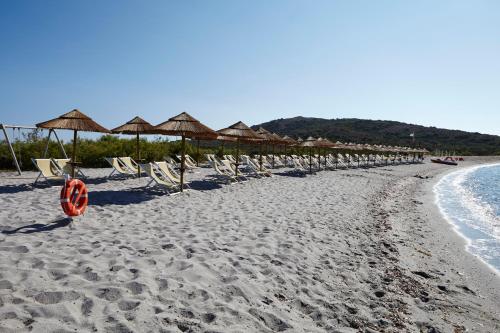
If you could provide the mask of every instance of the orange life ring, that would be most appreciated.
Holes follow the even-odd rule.
[[[62,208],[67,216],[78,216],[84,213],[88,203],[88,193],[87,189],[85,185],[81,180],[75,179],[67,180],[65,184],[61,190],[60,199],[61,204]]]

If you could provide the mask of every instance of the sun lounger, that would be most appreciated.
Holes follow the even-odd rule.
[[[152,183],[165,189],[170,194],[174,194],[171,192],[178,192],[180,188],[179,186],[175,184],[169,179],[161,172],[155,168],[155,167],[151,162],[146,164],[139,164],[139,167],[151,178],[150,182],[146,186],[146,187],[150,186]]]
[[[232,161],[227,160],[223,160],[221,161],[226,171],[227,170],[229,172],[239,180],[244,180],[242,181],[248,180],[247,176],[240,170],[238,168],[238,174],[236,177],[236,165],[231,162]]]
[[[263,177],[261,176],[270,177],[273,175],[268,170],[263,168],[261,171],[259,165],[254,162],[249,156],[243,154],[242,159],[248,170],[254,175],[258,177]]]
[[[130,169],[120,161],[118,157],[114,157],[112,158],[105,158],[105,159],[113,168],[112,172],[108,175],[108,178],[112,176],[115,172],[116,173],[127,176],[135,176],[137,175],[137,171],[134,172],[134,171]]]
[[[209,163],[216,172],[216,176],[221,179],[225,180],[228,184],[231,184],[231,182],[238,182],[238,180],[235,176],[234,173],[230,172],[224,168],[221,167],[223,166],[216,161],[209,161]]]
[[[124,165],[125,165],[127,169],[132,171],[136,174],[138,174],[138,169],[139,167],[137,163],[130,157],[118,157],[119,161]]]
[[[166,177],[174,184],[179,187],[180,187],[180,178],[178,174],[176,174],[172,167],[166,162],[164,161],[160,161],[158,162],[154,162],[154,164],[164,175]],[[189,188],[189,182],[187,182],[184,178],[184,186],[188,188]]]
[[[39,174],[34,183],[35,185],[42,176],[46,182],[49,183],[54,180],[65,180],[61,169],[50,159],[36,159],[32,158],[31,160],[40,173]]]
[[[52,158],[52,160],[59,169],[63,171],[61,173],[70,175],[72,171],[72,168],[70,163],[68,162],[72,161],[69,158],[59,159]],[[81,177],[86,178],[88,178],[86,176],[80,168],[76,168],[76,173],[80,175]]]
[[[189,156],[190,155],[185,155],[185,159],[184,161],[186,170],[190,170],[198,168],[196,165],[196,162],[193,163]],[[180,165],[181,157],[182,159],[181,155],[178,155],[176,156],[179,161],[179,165]]]

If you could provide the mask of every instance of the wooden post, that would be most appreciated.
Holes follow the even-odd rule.
[[[312,147],[309,147],[309,158],[310,170],[310,174],[312,174]]]
[[[263,153],[262,149],[263,143],[261,142],[259,146],[259,157],[260,171],[262,171],[262,167],[263,163],[262,154]]]
[[[75,178],[76,159],[76,148],[77,134],[77,130],[74,130],[73,144],[72,161],[72,178]]]
[[[235,176],[238,177],[239,165],[239,144],[240,140],[238,139],[237,138],[236,155],[236,162],[235,164],[236,168],[235,172]]]
[[[68,157],[64,147],[58,136],[56,131],[54,130],[52,130],[57,141],[65,158],[67,159]]]
[[[273,142],[272,147],[272,167],[274,170],[275,166],[275,145]]]
[[[136,153],[137,161],[139,164],[141,159],[140,154],[140,142],[139,133],[137,130],[136,135]],[[141,176],[140,166],[138,165],[137,164],[138,175],[137,173],[138,178],[142,177]]]
[[[42,158],[46,158],[48,151],[50,140],[51,135],[53,131],[53,129],[49,129],[49,133],[48,135],[46,144],[44,152]]]
[[[13,157],[14,162],[16,166],[18,173],[18,175],[22,175],[22,172],[20,167],[14,150],[9,139],[7,132],[4,126],[5,125],[0,125],[4,133],[5,138],[7,143],[9,147],[9,149]]]
[[[180,178],[181,186],[180,191],[183,192],[184,176],[184,172],[185,166],[184,168],[185,162],[185,137],[186,136],[182,135],[181,158],[180,174]]]
[[[197,139],[197,151],[196,166],[199,167],[200,150],[200,139]]]

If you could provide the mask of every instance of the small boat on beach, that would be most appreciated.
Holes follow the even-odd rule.
[[[431,162],[436,163],[450,165],[458,165],[458,164],[453,157],[448,156],[444,159],[436,158],[435,159],[431,159]]]

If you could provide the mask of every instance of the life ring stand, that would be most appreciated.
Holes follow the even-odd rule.
[[[86,186],[81,180],[77,179],[67,179],[64,185],[61,190],[60,196],[60,200],[61,206],[65,214],[70,217],[78,216],[84,214],[85,211],[88,204],[88,191]]]

